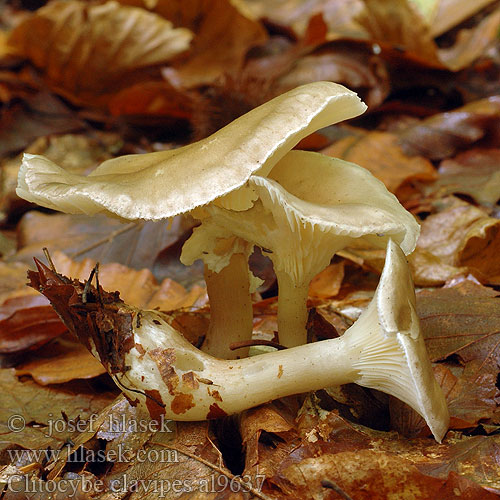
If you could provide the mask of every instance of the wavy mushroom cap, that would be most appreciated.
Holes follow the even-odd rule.
[[[266,177],[253,175],[249,181],[259,198],[251,209],[239,213],[211,205],[206,211],[212,216],[195,230],[192,241],[187,242],[183,251],[183,262],[189,262],[201,257],[209,264],[210,256],[205,255],[207,242],[215,238],[237,236],[270,251],[269,255],[276,267],[291,275],[296,283],[309,280],[326,266],[334,254],[346,246],[359,244],[360,240],[384,249],[390,237],[397,242],[406,254],[412,253],[421,228],[414,217],[402,207],[397,198],[386,189],[385,185],[365,169],[355,164],[316,153],[290,150]]]
[[[329,82],[316,82],[297,88],[277,97],[242,116],[209,137],[198,142],[178,149],[139,155],[129,155],[106,161],[87,177],[71,174],[44,157],[26,154],[19,174],[17,193],[20,197],[46,207],[70,213],[93,214],[103,212],[128,220],[143,219],[157,220],[167,218],[207,204],[244,186],[252,174],[267,175],[276,163],[303,138],[322,127],[356,116],[365,111],[366,106],[355,93],[340,85]],[[222,206],[234,209],[248,209],[255,196],[247,188],[237,195],[221,200]]]

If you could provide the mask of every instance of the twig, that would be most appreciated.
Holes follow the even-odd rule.
[[[96,264],[92,270],[90,274],[89,278],[85,284],[84,289],[82,295],[82,303],[85,304],[87,303],[87,296],[90,290],[92,280],[96,271],[98,268],[98,264]]]
[[[247,340],[236,342],[231,343],[229,347],[232,350],[234,350],[246,347],[257,346],[269,346],[277,349],[278,350],[284,350],[288,348],[278,343],[271,341],[260,339],[250,339],[252,340]]]
[[[239,476],[236,476],[231,473],[212,463],[190,452],[171,445],[166,445],[162,443],[151,442],[151,444],[165,447],[165,448],[174,450],[200,462],[201,463],[214,470],[220,474],[224,475],[233,481],[233,480],[239,483],[255,496],[263,500],[272,500],[271,498],[251,486],[249,486],[247,482],[242,480]]]
[[[89,245],[78,251],[71,254],[71,258],[75,258],[90,251],[99,246],[111,241],[116,237],[130,230],[139,225],[136,221],[128,224],[123,227],[112,232],[107,236]]]
[[[49,252],[47,247],[43,247],[43,251],[46,259],[51,269],[54,273],[57,273],[55,266],[52,260]]]
[[[333,490],[340,495],[343,499],[348,500],[353,500],[351,496],[350,496],[343,490],[337,485],[331,481],[326,479],[322,479],[324,480],[321,480],[321,486],[325,488],[331,489]]]

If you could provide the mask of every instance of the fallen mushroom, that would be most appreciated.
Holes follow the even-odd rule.
[[[440,442],[448,427],[448,410],[441,390],[434,378],[415,310],[415,296],[406,258],[396,243],[389,239],[385,265],[373,300],[355,323],[341,337],[238,360],[220,360],[198,350],[168,324],[166,316],[154,311],[140,311],[119,301],[116,295],[92,289],[86,293],[87,303],[82,305],[81,296],[84,285],[59,276],[38,262],[39,273],[30,272],[31,285],[46,295],[66,324],[104,365],[117,384],[130,400],[144,404],[153,419],[163,416],[177,420],[204,420],[238,412],[280,397],[352,382],[393,395],[412,407],[424,418],[435,438]]]
[[[71,174],[44,157],[26,154],[20,170],[17,193],[20,197],[45,207],[70,213],[94,214],[101,212],[128,220],[145,219],[158,220],[189,212],[198,219],[206,217],[205,207],[215,205],[236,211],[246,210],[251,207],[257,196],[254,187],[247,182],[255,173],[265,177],[281,158],[302,139],[319,128],[359,115],[367,108],[355,93],[342,86],[329,82],[315,82],[292,90],[251,111],[209,137],[193,144],[177,149],[141,155],[129,155],[106,161],[86,177]],[[251,337],[252,315],[250,296],[251,285],[247,262],[242,257],[230,257],[225,265],[217,270],[207,265],[208,290],[215,326],[210,328],[206,344],[211,353],[221,357],[235,357],[238,353],[230,352],[229,343]],[[244,256],[248,248],[244,242],[236,242],[234,248],[246,247],[244,253],[232,251],[231,255],[239,253]],[[212,338],[213,332],[230,335],[222,341]],[[239,290],[237,294],[226,293],[236,284]]]
[[[396,197],[385,188],[384,184],[358,165],[311,152],[291,151],[282,158],[266,177],[254,175],[247,181],[259,197],[250,209],[238,212],[213,205],[206,207],[207,216],[184,245],[181,260],[188,265],[198,258],[202,258],[209,266],[220,265],[222,253],[215,243],[236,236],[262,248],[273,262],[279,285],[278,306],[278,331],[281,344],[290,347],[306,343],[307,299],[309,284],[313,277],[327,266],[334,254],[348,245],[353,246],[365,243],[385,249],[389,238],[395,240],[406,254],[413,252],[419,232],[419,226],[414,217],[402,207]],[[226,259],[235,251],[229,246]]]

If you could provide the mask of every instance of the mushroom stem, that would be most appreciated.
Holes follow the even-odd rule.
[[[279,291],[278,300],[278,331],[280,343],[287,347],[294,347],[307,343],[307,338],[306,326],[307,318],[307,310],[308,284],[304,284],[300,282],[296,282],[290,274],[276,269]]]
[[[210,325],[202,347],[203,351],[217,358],[228,359],[234,359],[238,357],[247,357],[249,348],[232,351],[228,347],[232,343],[252,339],[253,313],[250,291],[249,270],[246,256],[239,253],[231,256],[230,263],[218,273],[211,271],[205,264],[205,278],[210,305]]]
[[[421,377],[415,377],[414,361],[409,358],[407,339],[402,342],[399,335],[386,336],[378,324],[376,297],[357,321],[342,337],[304,345],[289,349],[237,360],[219,360],[198,350],[170,326],[160,314],[153,311],[143,311],[139,328],[133,320],[134,346],[126,355],[125,361],[130,370],[123,373],[111,373],[119,386],[131,400],[139,400],[146,404],[152,415],[162,414],[175,420],[203,420],[236,413],[278,398],[351,382],[380,390],[397,397],[408,404],[423,416],[437,440],[441,440],[447,428],[448,418],[446,404],[438,384],[434,380],[429,366],[425,368],[427,383],[423,384]],[[422,337],[414,341],[419,351],[426,356]],[[155,395],[153,401],[141,394]]]
[[[350,382],[382,391],[395,396],[415,409],[425,420],[437,440],[441,440],[447,430],[449,415],[443,394],[433,375],[415,308],[415,297],[409,269],[403,253],[396,244],[389,240],[385,265],[374,297],[357,321],[341,337],[247,358],[234,360],[217,359],[197,349],[168,324],[167,317],[156,311],[142,311],[120,302],[116,295],[104,292],[104,300],[91,288],[90,301],[78,302],[86,285],[64,278],[37,262],[38,273],[29,272],[30,284],[47,296],[67,326],[103,364],[130,400],[146,406],[152,418],[164,417],[179,420],[204,420],[238,412],[280,397]]]

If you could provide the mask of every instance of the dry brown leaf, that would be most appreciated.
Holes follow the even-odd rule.
[[[276,82],[280,93],[291,89],[297,86],[315,81],[321,80],[338,82],[358,92],[369,107],[375,107],[381,104],[390,92],[389,76],[385,65],[381,59],[371,54],[361,46],[352,46],[348,47],[336,46],[329,47],[328,45],[319,49],[313,54],[304,56],[297,60],[293,68]]]
[[[480,422],[487,423],[492,423],[498,408],[496,400],[500,397],[500,392],[496,385],[496,372],[483,370],[480,361],[476,360],[468,363],[465,369],[453,367],[458,377],[444,365],[436,365],[435,375],[445,394],[450,414],[450,429],[475,428]]]
[[[2,452],[7,449],[47,449],[50,445],[51,449],[58,449],[63,446],[67,438],[76,434],[75,428],[71,429],[70,425],[64,425],[64,414],[74,425],[78,418],[88,421],[91,415],[101,410],[115,398],[116,393],[106,392],[88,384],[77,384],[65,386],[64,390],[52,387],[42,387],[34,382],[29,380],[22,382],[15,377],[13,369],[1,369],[0,374],[0,392],[2,396],[2,403],[0,407],[0,433],[2,437],[0,448]],[[58,427],[48,426],[56,420],[60,421]],[[14,426],[14,420],[8,420],[13,416],[19,415]],[[2,453],[2,459],[6,458]]]
[[[18,226],[18,251],[14,258],[32,266],[33,257],[43,259],[42,248],[47,247],[50,252],[61,251],[72,257],[79,258],[85,257],[104,263],[120,263],[136,269],[149,268],[156,271],[160,279],[169,274],[167,265],[158,272],[155,266],[160,259],[161,252],[178,241],[178,240],[190,226],[181,218],[176,218],[167,229],[167,221],[152,222],[148,221],[140,221],[126,224],[102,215],[93,217],[63,214],[48,215],[32,211],[24,216]]]
[[[399,133],[400,142],[405,152],[411,155],[421,155],[432,160],[439,160],[454,156],[458,152],[474,145],[480,141],[486,142],[485,147],[498,147],[500,135],[499,125],[500,109],[500,97],[494,96],[469,103],[452,111],[435,115],[407,128]]]
[[[383,181],[387,188],[394,193],[405,183],[414,180],[432,181],[436,179],[437,175],[433,166],[427,159],[421,156],[407,156],[398,144],[398,137],[390,133],[375,131],[355,136],[347,137],[338,141],[331,146],[323,150],[322,153],[356,163],[367,169],[376,177]]]
[[[43,347],[15,368],[17,376],[26,375],[30,375],[39,385],[59,384],[68,382],[75,379],[89,379],[106,373],[105,369],[101,363],[89,353],[87,349],[81,344],[76,342],[60,338],[50,344]]]
[[[275,0],[271,2],[267,0],[244,0],[245,4],[251,11],[255,17],[268,20],[275,24],[290,28],[300,37],[305,35],[309,20],[315,15],[321,13],[328,27],[328,39],[343,37],[359,37],[365,35],[364,31],[354,18],[363,9],[362,0]]]
[[[116,116],[121,116],[134,117],[136,122],[141,115],[150,126],[154,118],[164,117],[173,123],[177,120],[190,121],[193,111],[193,99],[188,93],[180,91],[165,81],[150,81],[138,83],[131,87],[125,89],[113,96],[109,104],[109,108],[112,114]]]
[[[416,55],[423,62],[436,67],[442,66],[437,55],[437,47],[432,39],[429,26],[416,6],[410,0],[364,0],[365,10],[358,15],[357,20],[365,29],[375,41],[387,43],[394,46],[403,48]]]
[[[2,113],[0,131],[0,156],[2,157],[9,153],[16,153],[25,148],[38,137],[53,134],[62,134],[81,130],[85,128],[84,122],[78,118],[75,112],[71,110],[61,101],[53,95],[47,92],[41,92],[7,109]]]
[[[481,209],[465,203],[457,201],[455,205],[428,217],[422,222],[421,231],[416,250],[409,258],[414,270],[417,282],[423,283],[424,281],[438,283],[438,278],[432,275],[433,264],[430,269],[417,267],[431,260],[418,255],[423,251],[439,259],[444,265],[457,268],[454,275],[463,274],[463,267],[483,282],[495,284],[500,283],[500,262],[498,258],[500,250],[500,220],[490,217]]]
[[[341,262],[330,265],[313,278],[309,286],[309,296],[311,297],[323,299],[336,296],[340,290],[344,276],[344,266],[345,262],[341,260]]]
[[[179,86],[186,88],[212,83],[225,74],[236,72],[241,68],[245,57],[249,49],[264,43],[268,36],[260,23],[247,17],[241,12],[228,0],[157,0],[151,3],[144,0],[119,0],[125,4],[139,6],[152,11],[173,23],[175,27],[186,27],[195,33],[190,52],[183,61],[175,64],[176,72],[172,79]]]
[[[34,295],[27,292],[24,287],[17,292],[26,294],[5,301],[0,307],[0,354],[8,354],[22,352],[42,345],[65,332],[66,328],[61,322],[54,310],[49,306],[47,300],[38,294]]]
[[[122,141],[116,134],[102,134],[96,137],[80,134],[68,134],[57,136],[44,136],[37,139],[25,149],[24,153],[41,154],[57,163],[67,170],[74,173],[87,174],[100,163],[108,159],[120,148]],[[5,160],[1,164],[0,209],[7,213],[28,203],[23,200],[19,199],[15,193],[19,169],[22,161],[22,154],[14,158]]]
[[[439,49],[433,38],[432,27],[412,0],[363,0],[367,8],[358,15],[357,20],[366,30],[375,41],[408,50],[408,56],[415,57],[419,62],[431,67],[447,69],[457,71],[467,67],[477,59],[484,54],[485,50],[495,42],[497,32],[500,26],[500,10],[495,11],[473,28],[461,31],[454,45],[446,49]]]
[[[457,71],[466,68],[486,52],[488,48],[494,43],[498,35],[498,31],[500,27],[500,9],[497,9],[473,28],[460,30],[455,43],[452,47],[439,50],[439,58],[446,67],[453,71]]]
[[[189,292],[180,285],[167,278],[159,286],[149,269],[144,269],[137,271],[115,263],[100,265],[99,276],[100,285],[107,291],[119,290],[121,298],[127,303],[136,307],[147,309],[158,308],[167,311],[183,307],[190,307],[196,305],[200,306],[207,302],[206,291],[200,287],[193,287]],[[83,281],[87,280],[96,262],[88,258],[78,262],[73,261],[60,252],[55,252],[52,258],[58,273]]]
[[[445,287],[434,290],[425,290],[417,293],[417,309],[423,334],[426,340],[427,349],[432,360],[444,359],[454,355],[464,364],[474,360],[479,360],[494,370],[500,359],[500,301],[498,297],[498,292],[466,279],[451,287]]]
[[[75,0],[65,1],[55,1],[40,9],[14,29],[8,41],[17,54],[27,58],[42,71],[45,79],[52,88],[77,104],[104,105],[118,90],[144,79],[145,70],[165,63],[188,48],[192,37],[191,32],[184,28],[174,29],[170,22],[155,14],[136,8],[121,5],[113,0],[101,4]]]
[[[460,154],[454,158],[445,160],[441,163],[438,171],[439,179],[426,190],[427,194],[433,193],[435,197],[442,197],[454,193],[469,195],[480,204],[490,207],[496,204],[500,197],[500,149],[473,149]]]
[[[453,27],[458,25],[465,20],[488,5],[494,2],[496,0],[476,0],[475,2],[471,2],[468,0],[439,0],[433,21],[432,22],[431,31],[433,36],[438,36],[444,33]]]

